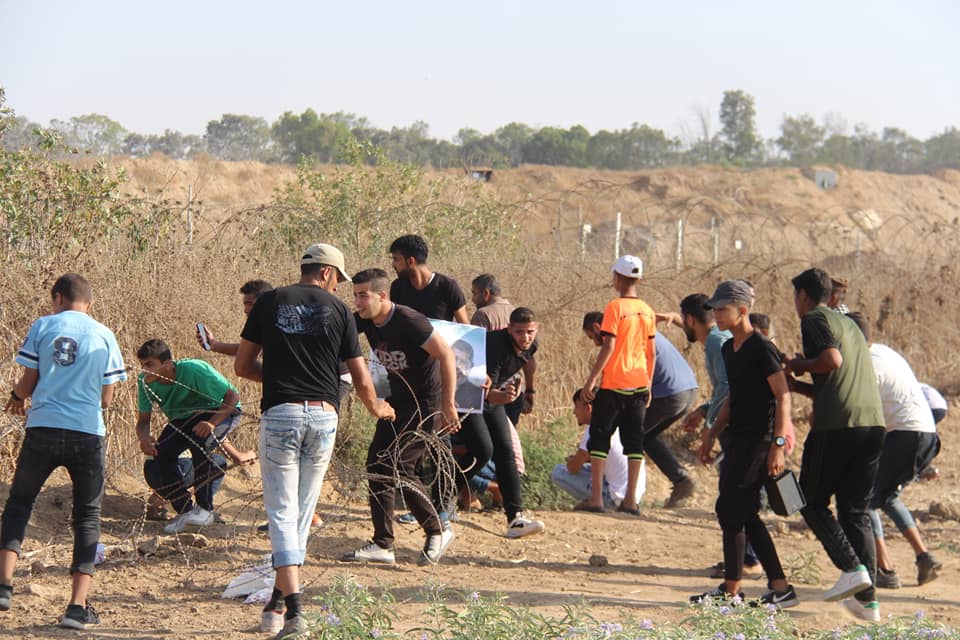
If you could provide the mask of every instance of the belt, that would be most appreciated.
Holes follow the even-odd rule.
[[[320,407],[327,411],[336,411],[335,407],[330,403],[326,401],[318,400],[307,400],[309,401],[295,402],[290,402],[286,404],[302,405],[307,406],[316,407]]]

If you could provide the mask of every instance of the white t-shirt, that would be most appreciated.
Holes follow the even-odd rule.
[[[611,497],[618,502],[624,498],[628,479],[628,461],[623,452],[623,448],[619,436],[619,430],[615,430],[611,438],[610,447],[604,470],[604,477],[609,486]],[[646,485],[645,470],[645,459],[642,463],[637,483],[636,498],[638,504],[645,492]],[[587,445],[589,438],[589,426],[587,426],[579,446],[580,450],[589,451]]]
[[[869,348],[879,387],[887,431],[936,432],[931,410],[920,385],[908,363],[899,353],[884,345],[873,343]]]

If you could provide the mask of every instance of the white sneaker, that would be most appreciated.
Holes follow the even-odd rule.
[[[356,562],[366,562],[395,565],[395,555],[393,549],[385,549],[373,542],[371,542],[355,551],[350,552],[341,556],[341,561]]]
[[[879,604],[876,600],[865,603],[861,602],[854,598],[843,599],[842,604],[849,613],[859,619],[874,622],[878,622],[881,620]]]
[[[517,515],[512,522],[510,522],[504,535],[509,538],[518,538],[544,531],[545,527],[542,521],[527,518],[522,515]]]
[[[824,593],[823,599],[827,601],[839,601],[850,597],[870,587],[872,583],[869,573],[863,565],[859,565],[854,571],[846,572],[842,572],[836,584]]]
[[[443,529],[440,534],[428,535],[421,553],[418,563],[421,566],[437,564],[444,554],[447,548],[456,536],[452,529]]]
[[[175,534],[180,533],[189,528],[194,529],[210,525],[214,522],[214,513],[196,505],[191,510],[181,513],[162,529],[166,534]]]

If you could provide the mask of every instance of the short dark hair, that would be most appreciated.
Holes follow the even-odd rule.
[[[156,358],[162,362],[168,361],[172,359],[172,354],[169,346],[161,339],[154,338],[148,340],[139,347],[136,354],[139,360],[143,360],[149,358]]]
[[[320,274],[323,269],[330,268],[336,269],[330,265],[314,263],[310,263],[308,264],[300,264],[300,270],[301,276],[316,276]]]
[[[244,295],[254,294],[257,298],[264,293],[272,290],[273,286],[268,281],[256,279],[248,281],[241,286],[239,292]]]
[[[749,318],[750,324],[761,330],[768,331],[770,327],[770,319],[767,314],[759,313],[750,313]]]
[[[832,283],[831,278],[827,272],[819,268],[811,268],[794,277],[791,281],[795,291],[796,292],[804,291],[809,298],[818,304],[826,302],[830,297],[832,290]]]
[[[536,321],[534,311],[526,307],[518,307],[511,312],[509,319],[509,324],[526,324]]]
[[[501,294],[501,287],[495,275],[484,273],[474,278],[471,284],[475,288],[479,290],[485,290],[489,291],[491,295],[498,296]]]
[[[62,275],[56,280],[51,289],[51,297],[55,297],[58,293],[65,299],[73,302],[80,301],[88,303],[92,301],[92,289],[90,283],[82,275],[75,273],[67,273]]]
[[[583,400],[582,396],[583,388],[578,388],[574,393],[572,397],[573,404],[581,401],[588,405],[592,405],[592,402],[588,402]]]
[[[850,312],[845,315],[853,320],[864,336],[865,340],[869,343],[871,340],[871,333],[868,320],[864,314],[860,312]]]
[[[700,293],[687,295],[680,303],[681,315],[690,315],[697,321],[704,324],[710,322],[713,316],[711,311],[703,307],[709,298],[706,294]]]
[[[603,313],[599,311],[592,311],[585,314],[583,318],[582,325],[582,330],[590,329],[595,324],[602,324],[603,318]]]
[[[418,235],[409,234],[399,237],[392,242],[389,249],[390,254],[396,253],[400,254],[406,258],[414,258],[418,264],[426,264],[428,256],[428,245],[425,239]]]
[[[373,292],[388,292],[390,287],[390,280],[388,275],[385,270],[378,268],[367,268],[355,274],[352,279],[354,284],[364,284],[369,283]]]

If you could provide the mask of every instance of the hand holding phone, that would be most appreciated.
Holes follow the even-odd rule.
[[[207,351],[211,351],[211,346],[209,340],[207,332],[203,323],[201,322],[196,323],[196,327],[198,338],[203,349]]]

